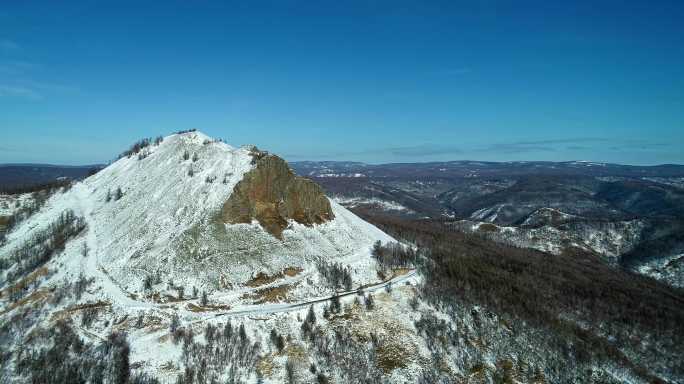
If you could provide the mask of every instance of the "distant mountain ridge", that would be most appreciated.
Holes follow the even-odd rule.
[[[7,164],[0,164],[0,189],[28,186],[33,185],[52,182],[60,178],[66,178],[76,180],[86,177],[89,173],[104,167],[102,164],[84,165],[64,165],[42,164],[18,163],[9,163]]]
[[[299,161],[290,163],[294,170],[305,176],[314,177],[327,174],[359,172],[378,177],[417,177],[430,175],[435,176],[431,172],[438,172],[442,177],[508,176],[529,174],[542,175],[576,175],[599,176],[646,177],[684,177],[684,165],[672,164],[666,164],[646,166],[583,161],[571,161],[559,162],[537,161],[494,162],[462,160],[458,161],[414,163],[401,163],[369,164],[357,162],[337,161]]]
[[[458,160],[443,162],[370,164],[361,162],[345,161],[301,161],[289,162],[290,166],[300,175],[308,177],[382,177],[386,178],[397,177],[474,177],[519,176],[527,174],[544,175],[571,175],[629,177],[684,177],[684,165],[674,164],[666,164],[646,166],[580,161],[552,162],[540,161],[491,162],[483,161]],[[73,179],[80,179],[87,176],[90,171],[103,168],[106,164],[76,165],[66,165],[31,163],[0,163],[0,186],[29,185],[50,182],[62,177]]]
[[[684,225],[684,166],[670,164],[651,166],[635,166],[582,161],[560,162],[495,162],[461,161],[424,163],[368,164],[326,161],[322,162],[296,162],[291,165],[299,174],[310,177],[323,186],[334,199],[346,207],[361,211],[419,219],[430,219],[448,222],[449,227],[517,246],[533,248],[558,254],[574,247],[596,253],[610,263],[657,278],[679,287],[684,286],[683,258],[684,246],[680,230]],[[563,222],[556,221],[556,216],[565,218]]]

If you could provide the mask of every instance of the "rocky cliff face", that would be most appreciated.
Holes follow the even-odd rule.
[[[0,238],[4,232],[5,231],[10,219],[10,216],[4,216],[0,215]]]
[[[282,232],[286,228],[289,219],[308,226],[325,222],[334,218],[330,203],[319,186],[312,181],[295,175],[284,160],[277,156],[263,153],[254,157],[256,161],[256,167],[244,175],[243,179],[236,185],[233,192],[222,208],[222,218],[224,222],[233,224],[238,223],[250,223],[254,218],[261,224],[263,228],[277,238],[282,238]]]

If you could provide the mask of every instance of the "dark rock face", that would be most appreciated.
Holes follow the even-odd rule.
[[[254,218],[271,234],[280,239],[289,219],[308,226],[325,222],[334,218],[330,204],[319,185],[310,180],[295,175],[284,160],[274,155],[266,154],[256,159],[256,167],[245,175],[243,179],[236,185],[231,196],[224,204],[222,210],[222,220],[227,223],[250,223]]]
[[[11,216],[0,216],[0,232],[6,231],[5,230],[8,225],[10,221]]]

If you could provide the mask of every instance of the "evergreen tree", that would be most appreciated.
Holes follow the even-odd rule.
[[[169,329],[172,334],[175,333],[180,325],[180,321],[178,315],[175,313],[174,313],[171,320],[170,327]]]
[[[372,294],[369,293],[365,298],[365,305],[367,310],[371,310],[374,309],[374,300]]]
[[[244,325],[245,324],[240,324],[239,331],[239,337],[243,345],[247,343],[248,339]]]
[[[232,325],[229,320],[225,325],[223,331],[223,335],[224,339],[228,340],[232,337],[233,331]]]
[[[308,312],[307,316],[305,320],[308,323],[312,325],[315,324],[316,320],[316,316],[314,312],[313,305],[311,305]]]

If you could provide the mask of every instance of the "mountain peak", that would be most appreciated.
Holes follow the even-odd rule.
[[[282,238],[282,232],[288,225],[288,220],[293,220],[300,224],[308,226],[325,222],[333,219],[334,215],[330,203],[319,186],[310,180],[295,175],[284,160],[277,156],[270,154],[265,154],[258,159],[254,169],[248,172],[236,186],[234,191],[223,206],[221,215],[226,223],[249,223],[253,220],[257,220],[268,232],[278,238]]]
[[[162,139],[145,141],[129,150],[128,154],[65,192],[52,197],[42,210],[9,235],[7,250],[20,246],[27,235],[46,226],[67,209],[83,217],[87,225],[87,236],[68,245],[63,259],[74,266],[62,270],[73,277],[78,276],[80,268],[77,255],[86,246],[93,256],[86,274],[105,274],[122,290],[105,291],[110,299],[145,294],[143,283],[147,277],[160,275],[177,285],[203,287],[216,290],[226,286],[239,286],[258,273],[277,273],[285,268],[315,269],[318,260],[343,260],[350,265],[369,262],[371,245],[378,240],[388,242],[391,238],[327,198],[317,184],[294,174],[283,159],[251,146],[235,148],[197,130],[169,135]],[[374,272],[360,267],[359,281],[370,281],[376,278]],[[306,296],[311,289],[302,287],[297,294]]]

